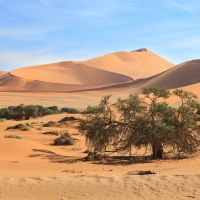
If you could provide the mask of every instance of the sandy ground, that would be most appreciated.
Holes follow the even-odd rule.
[[[1,123],[0,130],[1,131],[0,138],[0,199],[4,200],[19,199],[53,199],[57,200],[66,199],[153,199],[157,198],[162,199],[188,199],[192,198],[196,199],[200,198],[199,180],[200,176],[200,155],[189,156],[179,160],[166,158],[162,160],[153,161],[149,159],[144,159],[140,156],[142,152],[137,154],[133,161],[119,157],[115,159],[111,158],[106,160],[85,162],[84,160],[86,147],[84,137],[77,132],[77,122],[72,122],[68,123],[67,127],[45,127],[41,130],[36,130],[41,124],[52,120],[57,121],[66,116],[73,116],[68,114],[58,114],[30,120],[16,122],[9,120]],[[62,131],[67,129],[76,140],[76,144],[69,146],[56,146],[52,145],[53,141],[59,136],[41,134],[50,130]],[[30,123],[33,127],[28,131],[10,130],[4,131],[9,126],[18,124],[20,123]],[[135,175],[142,170],[149,170],[156,173],[152,175]],[[4,136],[11,134],[23,137],[19,139],[4,138]],[[74,116],[81,117],[79,114]]]
[[[0,200],[41,200],[46,199],[50,200],[79,199],[164,199],[200,199],[200,153],[192,156],[187,155],[179,160],[165,155],[163,160],[152,160],[144,156],[142,151],[136,153],[132,161],[123,158],[118,155],[112,156],[102,160],[85,162],[84,158],[86,154],[82,153],[87,149],[84,138],[77,130],[77,122],[68,122],[65,127],[45,127],[41,129],[41,125],[49,121],[59,121],[68,114],[59,114],[23,121],[17,121],[8,120],[0,123]],[[151,52],[144,49],[140,51],[115,53],[81,62],[66,62],[19,69],[11,72],[0,72],[0,93],[1,97],[0,108],[20,104],[34,104],[46,106],[71,107],[82,110],[89,105],[97,105],[101,97],[105,95],[113,94],[113,101],[120,97],[125,98],[131,93],[140,92],[141,88],[154,86],[173,88],[179,87],[195,93],[200,98],[199,68],[200,64],[198,60],[183,63],[175,67],[170,63]],[[66,130],[77,140],[73,146],[57,146],[51,145],[58,136],[41,134],[47,131],[62,131]],[[28,123],[33,126],[29,131],[11,130],[6,130],[6,128],[21,123]],[[151,175],[136,175],[140,170],[144,171],[149,170],[156,173]],[[178,106],[178,99],[173,97],[169,100],[171,105]],[[10,134],[23,137],[21,139],[4,138]],[[133,83],[131,79],[145,78]],[[77,92],[65,92],[75,90]],[[80,114],[75,116],[79,118]]]

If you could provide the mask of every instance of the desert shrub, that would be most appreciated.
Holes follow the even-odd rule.
[[[30,131],[30,127],[31,129],[30,124],[26,123],[24,126],[23,131]]]
[[[44,116],[54,114],[58,114],[62,112],[63,111],[59,110],[57,106],[44,107],[40,105],[27,105],[21,104],[17,106],[10,106],[6,108],[1,108],[0,111],[0,118],[10,119],[19,120],[17,121],[23,120],[27,120],[31,118],[35,118]]]
[[[3,137],[8,138],[13,138],[18,139],[22,139],[22,137],[15,135],[6,135]]]
[[[0,121],[1,122],[5,122],[7,120],[5,118],[1,118]]]
[[[62,130],[61,132],[60,130],[60,135],[67,136],[65,137],[70,137],[68,130]]]
[[[29,129],[31,128],[29,123],[25,123],[27,124],[19,124],[12,126],[6,128],[6,130],[12,130],[10,129],[16,130],[27,131],[31,130]]]
[[[23,130],[25,126],[22,124],[16,124],[18,125],[11,126],[6,128],[6,130],[14,129],[15,131],[15,129],[22,130]]]
[[[82,153],[87,153],[87,155],[90,151],[91,150],[87,149]]]
[[[86,159],[87,161],[96,160],[100,158],[101,156],[101,154],[99,152],[95,151],[90,151],[87,156]]]
[[[43,126],[40,125],[40,126],[35,129],[39,130],[43,130]]]
[[[64,112],[71,113],[72,114],[76,114],[80,113],[80,111],[74,108],[64,107],[66,108],[62,108],[61,111]]]
[[[72,116],[70,117],[65,117],[57,122],[61,123],[65,123],[69,121],[73,121],[77,120],[77,118]]]
[[[52,131],[48,131],[41,134],[51,135],[55,135],[58,136],[58,131],[56,131],[50,130]]]
[[[52,121],[50,121],[48,122],[44,124],[43,123],[43,127],[49,127],[54,126],[56,122]]]
[[[162,88],[148,88],[143,90],[142,95],[132,94],[125,100],[120,99],[114,104],[109,103],[110,96],[103,97],[98,106],[89,106],[83,113],[84,118],[80,120],[79,131],[86,137],[86,141],[89,148],[101,152],[105,152],[111,149],[114,152],[125,154],[129,153],[131,157],[133,147],[139,149],[143,147],[151,149],[152,157],[154,159],[163,157],[163,148],[167,147],[180,156],[180,152],[191,153],[191,154],[197,151],[200,145],[200,126],[197,122],[199,115],[196,113],[200,106],[199,103],[194,99],[198,98],[192,93],[177,89],[173,91],[173,95],[179,97],[182,104],[176,108],[169,105],[165,100],[172,95],[169,90]]]
[[[62,112],[57,108],[59,107],[56,106],[51,106],[46,108],[53,112],[53,114],[58,114]]]
[[[73,145],[75,143],[73,138],[69,136],[61,135],[59,138],[55,139],[54,144],[55,145],[59,146],[62,145]]]

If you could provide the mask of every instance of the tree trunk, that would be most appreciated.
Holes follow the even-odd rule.
[[[152,146],[152,159],[162,159],[163,155],[163,147],[161,143],[154,143]]]

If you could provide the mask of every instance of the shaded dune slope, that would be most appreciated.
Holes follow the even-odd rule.
[[[138,79],[145,78],[155,75],[171,68],[174,66],[173,64],[164,59],[150,51],[144,48],[145,49],[140,49],[135,51],[129,52],[119,52],[107,54],[103,56],[97,57],[86,61],[78,62],[80,63],[100,69],[122,74],[128,76],[129,76],[134,79]]]
[[[7,71],[0,71],[0,77],[8,73]]]
[[[92,88],[96,88],[123,83],[130,82],[133,80],[131,78],[123,75],[98,69],[81,64],[77,64],[72,62],[62,62],[58,63],[38,66],[32,67],[27,67],[14,70],[0,77],[0,91],[61,91],[67,91],[86,90]]]
[[[16,70],[11,71],[11,74],[18,77],[25,78],[31,80],[35,80],[52,83],[68,84],[75,85],[100,85],[118,83],[129,81],[132,80],[128,77],[126,77],[120,74],[105,71],[105,70],[96,69],[82,64],[77,64],[73,62],[62,62],[58,63],[50,64],[45,65],[30,67],[21,68]]]
[[[142,87],[166,87],[170,89],[171,89],[188,86],[189,85],[195,84],[200,82],[200,60],[193,60],[191,61],[185,62],[178,65],[156,76],[150,78],[143,81]]]

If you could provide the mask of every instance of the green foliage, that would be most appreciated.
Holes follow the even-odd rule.
[[[54,144],[55,145],[59,146],[62,145],[73,145],[75,143],[73,138],[71,136],[61,135],[59,138],[55,139]]]
[[[5,135],[5,138],[9,138],[22,139],[22,137],[15,135]]]
[[[74,108],[64,107],[66,108],[62,108],[61,111],[62,112],[71,113],[72,114],[76,114],[80,113],[80,111]]]
[[[5,122],[7,120],[5,118],[1,118],[0,121],[1,122]]]
[[[100,158],[101,156],[101,154],[99,152],[95,151],[90,151],[87,156],[86,159],[88,161],[96,160]]]
[[[39,130],[43,130],[43,126],[40,125],[40,126],[35,129]]]
[[[63,130],[59,132],[61,133],[60,134],[67,137],[70,137],[68,130]]]
[[[114,105],[109,104],[110,95],[103,98],[98,106],[90,106],[83,112],[84,118],[80,122],[79,130],[86,138],[87,145],[95,150],[100,152],[110,150],[124,154],[128,153],[132,156],[132,148],[135,147],[139,149],[142,147],[149,148],[150,146],[152,153],[152,158],[162,158],[163,154],[163,149],[165,146],[172,149],[178,156],[182,152],[193,153],[198,150],[200,143],[200,127],[197,123],[199,116],[197,112],[200,107],[199,103],[195,100],[196,96],[192,93],[176,89],[173,94],[179,97],[182,103],[180,107],[174,108],[164,101],[172,94],[166,88],[148,88],[143,90],[142,96],[134,95],[130,95],[127,99],[123,100],[119,99]]]
[[[26,123],[24,126],[23,131],[30,131],[30,127],[31,129],[30,124]]]
[[[44,107],[40,105],[27,105],[21,104],[17,106],[10,106],[6,108],[1,108],[0,111],[0,118],[11,119],[18,120],[16,121],[24,120],[28,120],[31,118],[35,118],[45,116],[47,115],[58,114],[62,112],[75,113],[79,113],[79,111],[73,108],[62,108],[60,111],[57,106]]]

